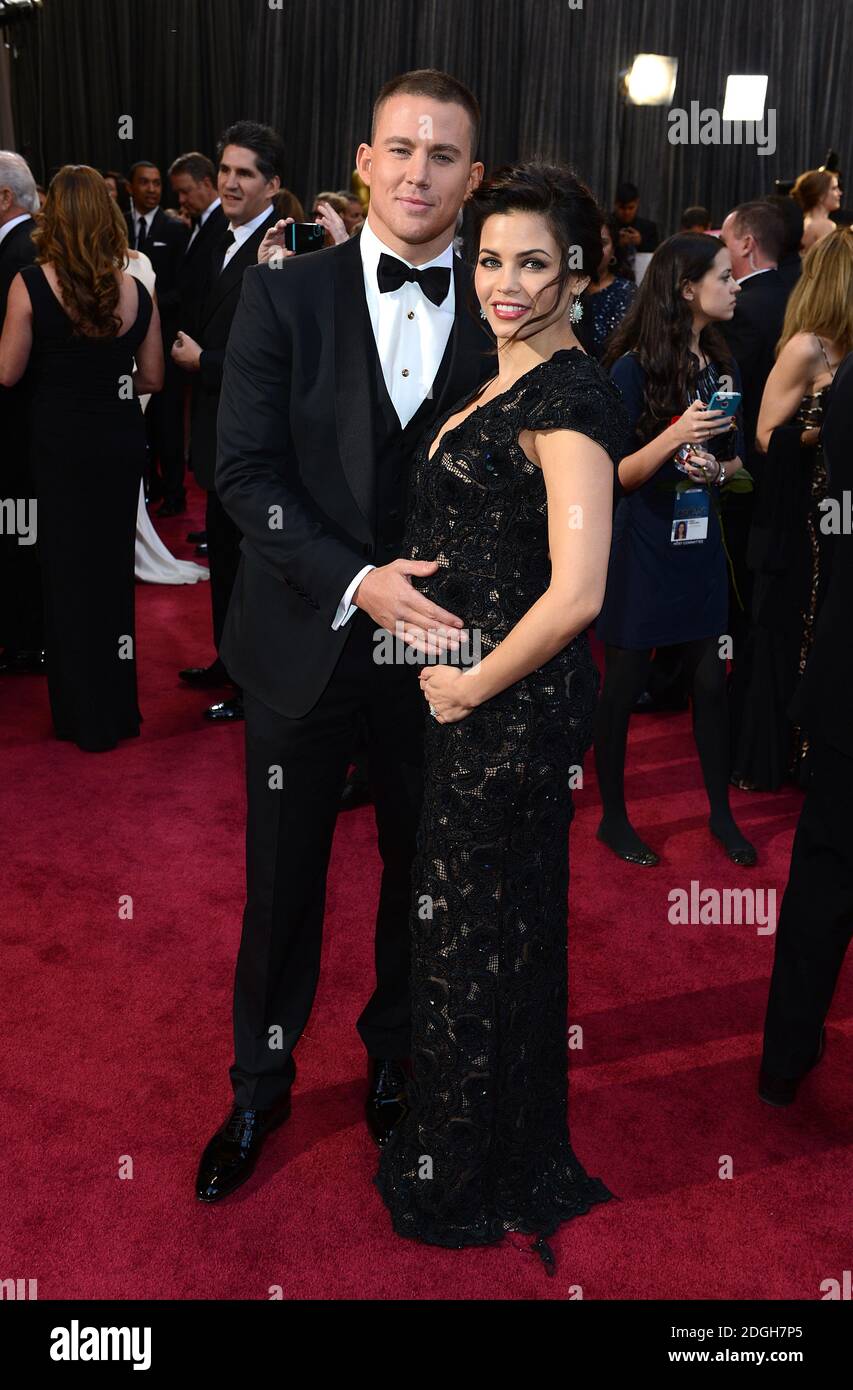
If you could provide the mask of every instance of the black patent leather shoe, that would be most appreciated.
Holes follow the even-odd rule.
[[[290,1091],[276,1105],[268,1109],[250,1109],[234,1106],[227,1120],[216,1132],[204,1150],[196,1179],[196,1196],[201,1202],[212,1203],[227,1197],[248,1179],[256,1166],[265,1138],[289,1117],[291,1109]]]
[[[236,696],[229,700],[213,705],[203,712],[205,719],[211,722],[237,722],[245,719],[242,696]]]
[[[802,1075],[796,1078],[783,1078],[774,1076],[762,1068],[759,1073],[758,1092],[759,1096],[765,1103],[777,1107],[785,1107],[795,1100],[800,1082],[821,1060],[825,1049],[825,1026],[821,1032],[817,1053],[814,1060]]]
[[[187,668],[179,672],[179,679],[195,688],[214,688],[224,686],[232,683],[224,666],[220,660],[217,659],[207,667],[197,667]]]
[[[407,1074],[399,1059],[370,1058],[368,1064],[368,1093],[365,1112],[369,1130],[373,1138],[380,1146],[386,1143],[395,1127],[403,1118],[408,1110],[406,1091]]]
[[[203,542],[196,545],[195,550],[196,556],[204,558],[209,556],[209,550],[207,542]]]
[[[46,670],[45,650],[8,650],[0,658],[0,674],[44,674]]]
[[[207,539],[207,534],[206,530],[199,530],[187,533],[186,541],[195,544],[206,543]]]

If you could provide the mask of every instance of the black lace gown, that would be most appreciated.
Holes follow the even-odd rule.
[[[451,725],[426,718],[424,802],[412,879],[412,1073],[408,1114],[382,1150],[376,1181],[398,1234],[442,1246],[459,1247],[498,1242],[511,1230],[530,1234],[550,1273],[554,1259],[543,1238],[565,1221],[612,1197],[600,1179],[589,1177],[572,1150],[567,1125],[568,1018],[567,941],[568,833],[573,811],[570,783],[589,743],[599,678],[584,633],[539,669]],[[436,575],[415,582],[430,598],[480,631],[483,659],[547,589],[550,577],[545,480],[517,443],[523,429],[563,428],[585,433],[618,460],[628,429],[618,393],[595,362],[573,348],[558,352],[448,432],[432,461],[429,446],[460,403],[444,415],[413,461],[404,556],[440,561]]]

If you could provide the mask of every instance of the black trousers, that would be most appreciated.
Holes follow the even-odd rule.
[[[768,1072],[783,1078],[801,1077],[814,1060],[853,927],[853,758],[825,744],[812,743],[811,776],[794,841],[790,870],[777,925],[774,962],[765,1023],[763,1065]]]
[[[241,532],[223,506],[216,491],[207,491],[206,524],[214,644],[218,652],[225,620],[239,564]]]
[[[355,1024],[369,1056],[405,1058],[410,1055],[409,915],[412,898],[411,875],[423,789],[423,722],[425,705],[414,666],[378,665],[373,661],[375,623],[360,609],[351,620],[354,626],[332,677],[316,706],[303,718],[286,718],[245,692],[246,771],[248,802],[246,845],[247,895],[235,980],[234,1007],[235,1059],[230,1074],[237,1105],[265,1109],[288,1089],[297,1075],[292,1053],[310,1016],[319,976],[327,871],[339,801],[353,749],[360,733],[365,740],[383,870],[375,929],[375,987]],[[356,877],[348,885],[352,903],[358,904],[361,887]]]
[[[150,454],[149,490],[156,491],[157,481],[165,501],[178,504],[185,497],[184,398],[186,375],[171,358],[170,350],[176,334],[172,332],[167,345],[164,338],[165,371],[163,389],[152,396],[145,414],[146,433]]]

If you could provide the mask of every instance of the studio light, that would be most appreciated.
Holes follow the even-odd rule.
[[[748,121],[759,122],[763,120],[768,79],[767,75],[737,75],[731,74],[727,78],[722,118],[726,121]]]
[[[41,8],[42,0],[0,0],[0,24],[8,23],[16,19],[21,18],[32,12]]]
[[[667,105],[671,103],[676,85],[678,62],[676,58],[656,54],[646,53],[636,55],[624,79],[626,99],[633,105]]]

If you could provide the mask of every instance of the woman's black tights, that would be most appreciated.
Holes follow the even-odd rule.
[[[604,684],[596,716],[594,750],[603,809],[599,837],[619,854],[649,852],[630,824],[624,797],[624,773],[628,728],[633,705],[645,686],[651,658],[651,650],[635,651],[607,645]],[[692,694],[693,731],[710,806],[710,827],[731,850],[748,844],[738,830],[729,807],[729,725],[725,659],[720,654],[719,639],[713,637],[684,644],[683,649],[688,686]]]

